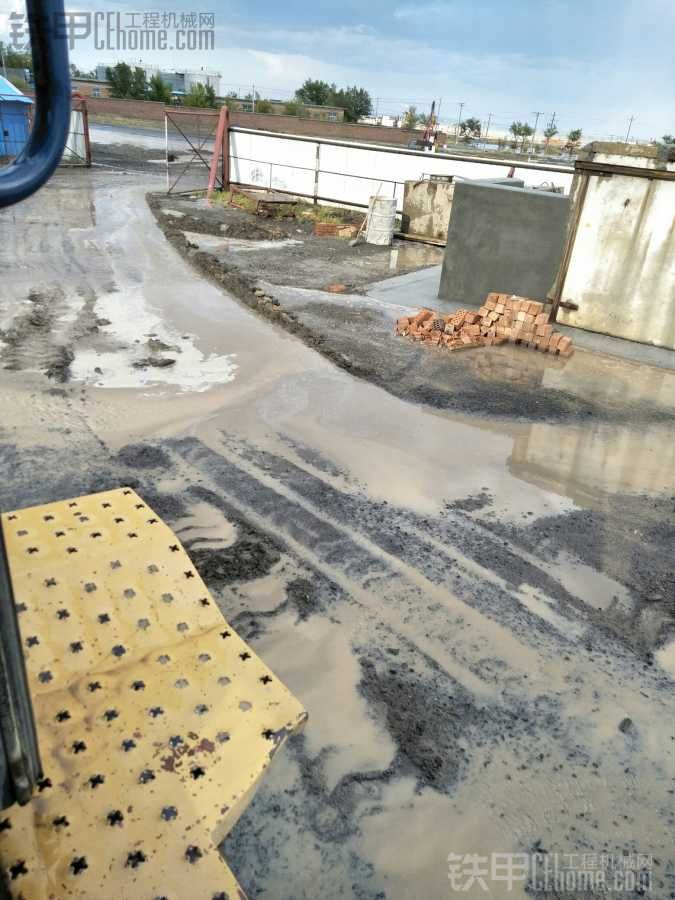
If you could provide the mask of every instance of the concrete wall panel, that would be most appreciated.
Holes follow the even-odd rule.
[[[513,293],[540,300],[545,300],[553,286],[564,244],[570,198],[554,193],[467,182],[457,182],[454,191],[447,242],[439,290],[439,300],[476,306],[481,304],[489,292]]]
[[[620,174],[603,175],[589,174],[588,186],[560,299],[578,304],[578,311],[559,309],[557,321],[601,333],[675,349],[675,182]],[[635,159],[614,158],[602,161],[635,165]]]

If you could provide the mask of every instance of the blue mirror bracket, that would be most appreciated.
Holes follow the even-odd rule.
[[[19,202],[38,190],[49,178],[60,161],[69,131],[71,108],[71,94],[68,49],[68,30],[63,0],[27,0],[27,11],[34,70],[35,94],[35,106],[33,126],[26,146],[13,162],[0,171],[0,208]]]

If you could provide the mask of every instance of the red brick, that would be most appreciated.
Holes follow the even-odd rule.
[[[423,309],[413,318],[413,322],[418,325],[422,323],[433,316],[434,314],[431,310],[427,309]]]

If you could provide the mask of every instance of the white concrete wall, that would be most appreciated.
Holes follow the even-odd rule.
[[[568,269],[562,286],[561,300],[574,302],[580,308],[575,311],[558,309],[558,322],[614,336],[675,349],[675,182],[621,174],[591,174],[573,245]],[[592,161],[634,167],[655,168],[657,160],[604,154],[595,154]],[[675,173],[675,163],[666,163],[666,169]]]
[[[315,172],[318,151],[318,196],[349,205],[367,205],[369,197],[376,192],[397,198],[397,209],[401,213],[405,180],[419,180],[424,174],[443,174],[470,179],[505,178],[513,164],[509,161],[485,160],[479,158],[463,159],[404,149],[384,148],[379,145],[303,138],[235,128],[230,131],[230,174],[233,182],[277,189],[312,196],[315,192]],[[559,171],[560,167],[516,164],[515,177],[523,179],[527,186],[538,186],[545,182],[554,184],[569,193],[572,181],[572,168]]]

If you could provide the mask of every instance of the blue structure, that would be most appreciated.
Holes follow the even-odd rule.
[[[24,95],[10,82],[0,75],[0,157],[15,157],[22,151],[28,139],[30,131],[30,111],[33,101]]]

